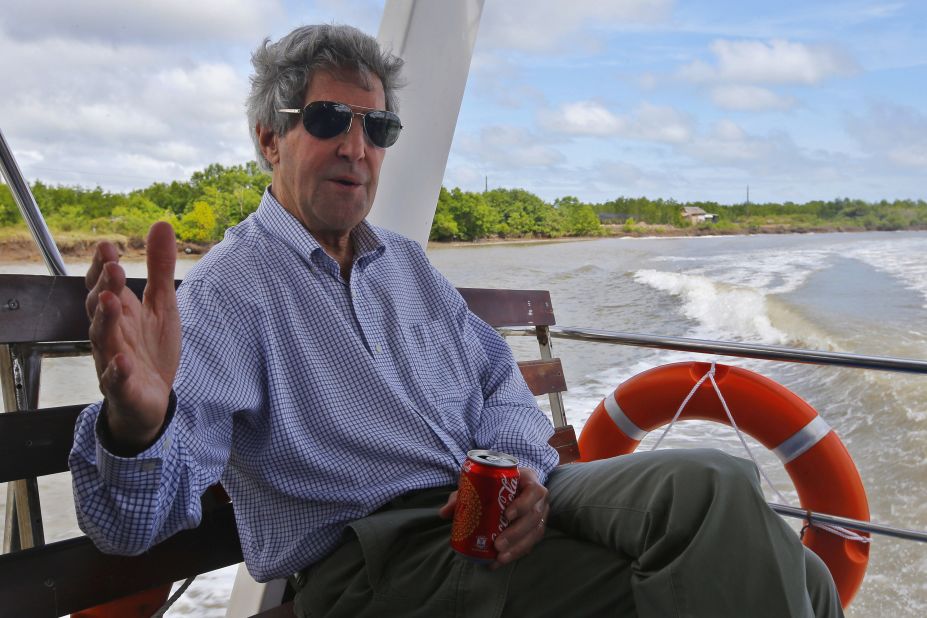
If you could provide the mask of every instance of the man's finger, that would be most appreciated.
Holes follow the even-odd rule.
[[[89,337],[92,347],[93,356],[98,375],[102,375],[109,366],[115,356],[124,350],[125,346],[121,331],[120,322],[122,315],[122,305],[120,299],[109,290],[103,290],[100,295],[98,305],[92,319],[89,331]]]
[[[446,519],[453,517],[456,507],[458,491],[456,490],[449,495],[448,500],[439,510],[439,517]]]
[[[144,295],[144,299],[147,304],[162,305],[166,303],[168,307],[176,304],[176,299],[174,283],[174,276],[176,261],[176,239],[174,231],[170,224],[166,222],[157,222],[151,226],[147,239],[146,254],[148,277]]]
[[[101,291],[100,280],[103,276],[106,264],[111,262],[118,263],[119,256],[115,247],[110,243],[104,241],[97,244],[91,265],[85,277],[85,285],[88,290],[88,294],[85,302],[85,307],[88,317],[92,320],[97,307],[99,291]]]
[[[102,241],[96,245],[90,268],[85,276],[85,285],[88,290],[93,289],[102,271],[103,265],[108,262],[114,261],[118,262],[119,257],[118,252],[113,244],[106,241]]]
[[[132,364],[130,359],[125,354],[119,353],[114,356],[106,367],[105,371],[100,374],[100,381],[101,389],[108,400],[115,403],[124,400],[123,387],[132,369]]]

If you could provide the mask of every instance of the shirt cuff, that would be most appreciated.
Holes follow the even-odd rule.
[[[104,402],[98,415],[95,430],[97,439],[96,450],[97,467],[102,478],[107,484],[135,489],[152,489],[159,485],[164,462],[168,459],[173,449],[173,419],[176,408],[176,394],[171,390],[165,419],[159,434],[151,445],[139,452],[116,447],[106,420],[107,403]]]

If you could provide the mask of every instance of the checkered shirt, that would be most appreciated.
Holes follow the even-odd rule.
[[[509,452],[544,479],[557,462],[557,453],[546,443],[553,429],[524,383],[507,344],[469,309],[451,284],[433,268],[417,243],[364,222],[354,230],[355,256],[349,282],[341,277],[338,265],[267,190],[257,211],[233,229],[190,272],[177,293],[183,329],[181,361],[174,387],[176,404],[167,426],[156,443],[132,459],[116,456],[101,446],[97,421],[101,404],[90,405],[78,418],[70,461],[79,525],[104,552],[135,555],[182,529],[196,526],[202,517],[200,497],[208,486],[220,480],[232,499],[246,564],[257,581],[289,575],[321,559],[337,545],[345,526],[409,491],[455,484],[467,450],[481,448]]]

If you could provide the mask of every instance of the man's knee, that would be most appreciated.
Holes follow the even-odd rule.
[[[738,492],[757,493],[760,489],[758,472],[754,464],[748,460],[732,456],[716,449],[687,449],[660,451],[654,454],[662,455],[655,458],[655,464],[663,468],[677,487],[686,487],[697,491],[715,493]]]

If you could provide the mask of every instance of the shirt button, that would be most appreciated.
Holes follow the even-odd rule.
[[[379,354],[381,351],[381,346],[378,344],[376,344],[375,349],[375,353]]]

